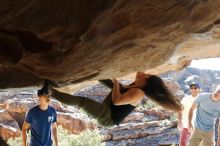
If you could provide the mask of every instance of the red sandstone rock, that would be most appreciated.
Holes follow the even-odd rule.
[[[7,139],[21,136],[21,131],[18,129],[5,125],[0,124],[0,137],[2,137],[2,138],[7,140]]]
[[[70,133],[77,134],[78,134],[83,131],[87,129],[92,129],[90,130],[97,128],[97,125],[93,122],[89,118],[82,115],[83,114],[78,114],[70,113],[72,114],[59,112],[57,113],[58,117],[57,121],[60,126],[61,124],[63,128],[68,129]]]
[[[144,114],[139,112],[134,112],[136,113],[132,113],[127,116],[123,121],[123,123],[134,122],[136,122],[142,120],[144,118]]]
[[[12,117],[6,110],[0,110],[0,124],[3,124],[8,126],[13,127],[17,129],[19,129],[19,127],[17,121],[14,119]]]
[[[79,83],[89,80],[96,80],[123,76],[137,71],[146,70],[150,73],[159,74],[171,70],[178,70],[187,66],[192,59],[215,57],[220,56],[219,44],[218,40],[219,36],[220,1],[152,1],[140,0],[136,1],[130,0],[106,0],[102,1],[98,0],[88,1],[55,1],[50,0],[42,1],[34,0],[32,1],[24,1],[14,2],[2,1],[0,8],[0,15],[2,15],[0,22],[0,60],[1,64],[0,69],[0,88],[23,87],[40,85],[45,78],[57,81],[59,84],[66,83],[66,84]]]

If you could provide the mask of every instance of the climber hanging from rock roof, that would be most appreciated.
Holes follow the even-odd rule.
[[[69,94],[60,92],[52,88],[53,84],[52,85],[50,81],[46,81],[46,83],[41,90],[41,94],[46,94],[51,96],[63,103],[68,105],[77,106],[85,111],[89,115],[96,119],[101,126],[111,126],[120,124],[124,118],[130,114],[141,102],[145,95],[152,100],[166,109],[172,110],[176,112],[182,110],[182,106],[178,99],[170,92],[166,86],[161,78],[155,75],[147,74],[141,72],[137,72],[136,77],[133,83],[127,86],[121,85],[117,79],[109,80],[111,79],[98,81],[112,90],[105,99],[102,103],[97,102],[91,99],[84,97],[71,95]]]

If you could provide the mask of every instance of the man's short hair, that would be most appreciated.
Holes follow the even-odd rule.
[[[47,91],[44,91],[47,89],[43,88],[37,91],[38,98],[39,97],[41,96],[45,96],[49,98],[51,97],[49,96]]]
[[[190,85],[190,89],[193,85],[194,86],[198,88],[200,88],[199,84],[195,82],[192,82]]]

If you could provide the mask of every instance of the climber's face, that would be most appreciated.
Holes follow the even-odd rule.
[[[146,80],[149,78],[150,78],[151,74],[147,74],[142,72],[137,72],[136,75],[135,81],[134,82],[136,86],[140,86],[141,87],[145,85],[146,84]]]

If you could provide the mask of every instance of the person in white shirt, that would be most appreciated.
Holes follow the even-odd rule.
[[[189,110],[193,103],[196,97],[199,93],[200,91],[200,87],[198,83],[193,82],[193,83],[190,84],[190,87],[191,95],[187,96],[182,99],[181,103],[183,106],[183,110],[180,112],[178,112],[178,128],[180,131],[180,136],[179,145],[182,146],[187,146],[187,144],[191,134],[190,135],[190,131],[188,129],[188,116]],[[193,119],[192,121],[194,121]],[[194,115],[195,117],[195,114]]]

